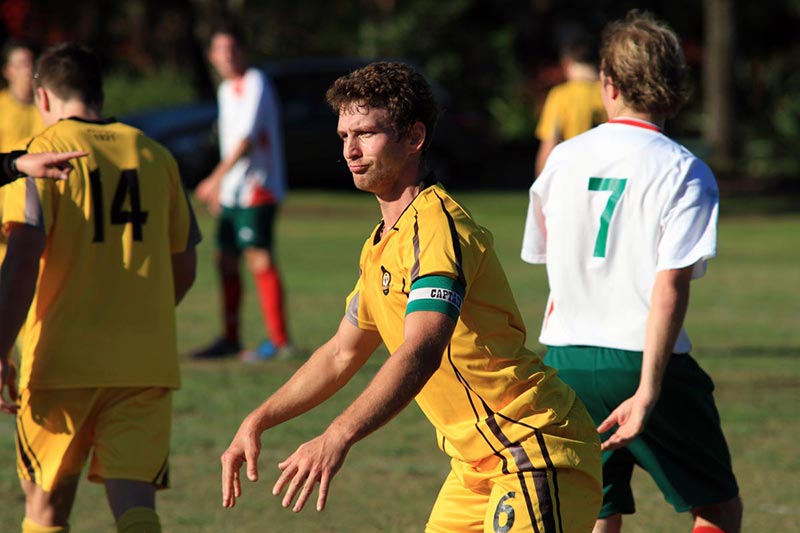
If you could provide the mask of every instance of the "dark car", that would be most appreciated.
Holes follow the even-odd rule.
[[[342,143],[336,134],[337,118],[325,101],[325,92],[336,78],[368,63],[365,59],[325,58],[300,59],[268,62],[260,66],[272,81],[281,101],[289,188],[352,188],[352,180],[342,157]],[[220,158],[216,129],[217,107],[215,102],[201,102],[148,111],[123,117],[122,121],[137,127],[166,146],[177,159],[185,184],[191,188],[211,172]],[[465,184],[479,178],[484,145],[475,122],[462,117],[447,108],[447,96],[434,85],[445,110],[436,131],[429,159],[439,178],[447,183],[450,176],[460,175],[466,177]]]

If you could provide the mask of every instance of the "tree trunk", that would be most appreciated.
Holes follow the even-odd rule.
[[[732,86],[731,80],[732,76],[734,8],[732,0],[704,0],[705,30],[705,53],[703,69],[703,78],[705,113],[704,135],[710,150],[710,160],[723,172],[731,170],[732,166],[734,143],[733,127]]]

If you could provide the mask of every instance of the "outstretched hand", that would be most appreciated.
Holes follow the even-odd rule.
[[[219,176],[212,174],[212,175],[202,180],[195,189],[195,197],[200,201],[206,204],[209,210],[212,215],[218,215],[221,210],[220,200],[219,196],[221,179]]]
[[[83,157],[89,154],[83,151],[72,151],[62,153],[54,152],[32,153],[25,154],[17,158],[15,163],[18,171],[23,174],[39,178],[47,178],[59,180],[65,180],[73,169],[69,161],[75,158]]]
[[[597,427],[598,433],[606,433],[616,425],[617,429],[608,439],[601,443],[601,451],[618,449],[625,446],[635,439],[643,430],[657,401],[642,394],[635,394],[623,402]]]
[[[240,476],[240,471],[243,464],[247,463],[246,473],[249,480],[253,482],[258,481],[258,471],[257,462],[261,449],[261,432],[249,419],[245,419],[225,452],[221,455],[222,471],[222,507],[230,508],[234,507],[237,498],[241,497],[242,492]]]
[[[283,472],[273,487],[273,495],[278,496],[286,487],[286,491],[281,504],[287,509],[297,497],[292,510],[297,513],[302,510],[311,495],[316,484],[320,483],[316,507],[317,511],[322,511],[326,504],[331,480],[343,464],[349,447],[339,440],[326,433],[301,445],[294,453],[278,465]]]
[[[18,392],[16,382],[17,372],[15,364],[10,360],[3,361],[0,357],[0,410],[9,414],[15,414],[18,409]],[[8,391],[8,397],[6,394],[6,388]]]

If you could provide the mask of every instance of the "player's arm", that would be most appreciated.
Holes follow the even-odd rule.
[[[226,157],[220,161],[209,176],[201,181],[197,186],[195,193],[197,199],[207,204],[213,213],[219,210],[219,193],[222,180],[227,172],[236,164],[236,162],[249,152],[251,145],[251,141],[248,136],[240,141],[234,150]]]
[[[182,252],[172,254],[172,268],[175,296],[175,305],[177,306],[182,300],[191,287],[195,280],[197,259],[196,250],[193,245]]]
[[[74,158],[87,156],[87,152],[77,151],[60,153],[52,152],[29,154],[23,151],[17,151],[6,154],[0,154],[2,161],[2,175],[0,175],[0,186],[7,184],[24,175],[36,177],[56,179],[66,179],[72,169],[69,161]]]
[[[257,462],[261,447],[261,434],[268,429],[308,411],[326,400],[345,385],[381,343],[381,339],[376,331],[359,329],[344,318],[334,336],[312,354],[287,382],[244,419],[227,450],[221,455],[223,507],[233,507],[241,492],[239,472],[243,464],[247,462],[247,476],[252,482],[258,479]]]
[[[694,265],[680,269],[664,270],[657,273],[652,293],[650,310],[647,318],[645,343],[643,355],[640,383],[634,395],[619,405],[597,428],[600,433],[610,430],[614,425],[618,426],[617,431],[602,444],[602,450],[610,450],[625,446],[641,433],[660,395],[664,373],[684,321],[689,302],[690,282]]]
[[[11,413],[16,411],[17,390],[15,381],[16,375],[10,360],[11,350],[27,315],[34,294],[39,271],[39,261],[45,247],[46,239],[45,233],[39,228],[22,224],[15,223],[8,225],[9,232],[7,254],[0,271],[0,376],[3,380],[0,384],[0,410]],[[4,393],[7,386],[9,390],[9,397]]]
[[[535,162],[535,177],[538,177],[541,173],[551,152],[561,140],[559,137],[556,136],[540,141],[540,143]]]
[[[197,186],[195,194],[198,199],[208,204],[212,212],[219,211],[219,193],[222,180],[227,173],[236,163],[250,151],[254,138],[264,87],[256,85],[245,91],[246,101],[243,109],[239,116],[240,122],[248,122],[247,133],[238,143],[234,149],[221,160],[208,177]]]
[[[301,511],[317,483],[320,484],[316,507],[320,512],[325,506],[331,480],[343,463],[347,453],[354,444],[386,423],[407,406],[439,367],[445,349],[450,341],[456,322],[451,316],[435,311],[418,311],[407,314],[404,326],[405,335],[403,344],[392,354],[363,392],[340,416],[336,418],[322,435],[301,445],[291,456],[278,465],[283,472],[273,488],[273,494],[278,495],[286,488],[282,503],[284,507],[289,507],[296,498],[293,508],[294,513]]]

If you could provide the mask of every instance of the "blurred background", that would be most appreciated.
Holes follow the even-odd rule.
[[[682,38],[692,77],[691,103],[668,126],[666,132],[712,163],[724,194],[769,194],[789,198],[800,190],[800,160],[796,148],[800,140],[800,41],[796,37],[800,13],[800,0],[733,1],[729,0],[526,0],[372,0],[287,2],[275,0],[138,0],[65,2],[53,0],[1,0],[0,39],[25,38],[41,48],[69,39],[91,45],[102,57],[106,72],[106,113],[137,125],[172,149],[190,186],[207,173],[217,159],[214,92],[216,83],[205,57],[208,39],[215,24],[225,16],[240,20],[249,41],[250,61],[271,74],[283,101],[290,188],[349,188],[351,183],[340,162],[334,117],[324,104],[324,91],[334,78],[377,57],[412,61],[435,84],[445,109],[433,152],[434,163],[450,188],[525,188],[531,185],[537,142],[533,132],[548,88],[563,80],[558,54],[560,42],[578,26],[597,34],[607,21],[623,16],[631,8],[647,9],[670,23]],[[796,202],[786,199],[783,207],[796,210]]]
[[[519,245],[538,144],[534,131],[548,90],[564,79],[558,49],[577,27],[594,33],[635,6],[669,22],[680,35],[691,70],[692,96],[688,106],[667,125],[667,132],[712,164],[723,194],[719,257],[712,263],[713,273],[693,288],[690,330],[700,362],[715,377],[717,399],[745,500],[745,531],[798,531],[800,504],[797,398],[800,394],[800,284],[798,280],[800,215],[800,0],[591,0],[248,0],[0,0],[0,43],[22,37],[41,49],[65,40],[84,42],[100,54],[105,67],[106,113],[141,128],[173,150],[189,187],[205,176],[217,161],[215,78],[205,56],[211,31],[222,18],[235,17],[245,28],[252,63],[271,75],[282,102],[290,188],[311,190],[288,195],[278,230],[294,338],[299,340],[299,358],[260,365],[182,360],[183,390],[176,396],[172,454],[175,489],[159,496],[165,531],[263,531],[266,525],[285,532],[420,532],[449,466],[433,444],[433,433],[417,407],[408,408],[391,425],[360,444],[337,479],[330,507],[323,513],[289,513],[268,495],[278,464],[301,442],[318,434],[363,388],[387,355],[372,358],[347,388],[318,410],[269,432],[262,457],[263,482],[249,485],[234,514],[219,507],[219,457],[245,414],[293,373],[309,352],[335,331],[346,295],[356,277],[359,246],[379,215],[373,197],[328,190],[355,190],[342,159],[335,117],[324,102],[324,91],[336,77],[377,58],[403,59],[417,65],[434,85],[445,110],[432,147],[435,167],[450,188],[478,189],[457,196],[497,237],[495,245],[518,299],[533,349],[547,295],[545,273],[519,261]],[[203,234],[196,285],[178,309],[178,341],[181,354],[205,341],[217,325],[218,277],[212,266],[213,218],[201,208],[197,214]],[[688,517],[673,513],[648,477],[638,474],[634,485],[639,513],[625,520],[629,533],[671,533],[688,529]],[[20,522],[24,504],[13,467],[14,438],[0,438],[1,532]],[[74,531],[111,531],[114,527],[101,487],[83,482],[73,517]],[[264,336],[252,282],[246,277],[243,337],[252,345]],[[0,435],[13,435],[14,419],[0,416]]]

